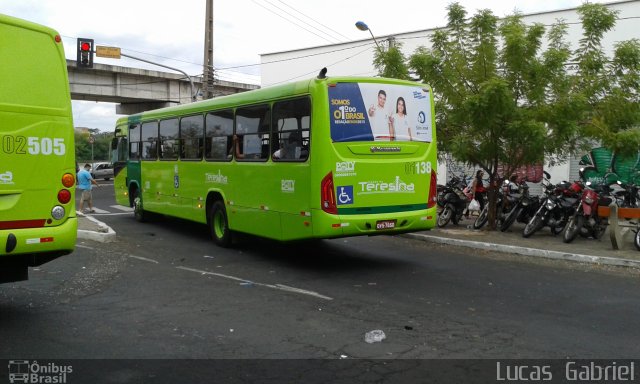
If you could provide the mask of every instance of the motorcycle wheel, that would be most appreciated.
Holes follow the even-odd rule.
[[[575,215],[570,218],[563,235],[563,242],[568,243],[572,242],[577,236],[581,229],[584,224],[584,216],[580,215]]]
[[[634,246],[635,244],[636,249],[640,251],[640,230],[638,230],[635,235],[634,240]]]
[[[563,218],[560,222],[550,228],[551,233],[555,236],[563,232],[566,226],[567,226],[568,220],[567,218]]]
[[[604,234],[606,230],[606,226],[608,226],[604,223],[597,223],[592,231],[592,235],[594,239],[600,240]]]
[[[450,207],[452,206],[446,205],[438,217],[437,222],[437,226],[439,227],[443,227],[447,225],[454,213],[452,208]]]
[[[523,231],[523,237],[528,238],[541,228],[542,228],[543,224],[543,220],[541,215],[537,214],[528,222]]]
[[[479,229],[481,228],[487,223],[488,219],[488,214],[489,204],[486,204],[482,211],[481,211],[479,215],[474,222],[473,227],[475,229]]]
[[[455,225],[457,226],[461,220],[462,218],[463,213],[458,211],[454,209],[453,212],[451,219],[451,222]]]
[[[500,226],[500,231],[504,232],[509,229],[511,225],[515,222],[516,219],[520,214],[523,208],[519,206],[515,206],[510,212],[503,221]]]

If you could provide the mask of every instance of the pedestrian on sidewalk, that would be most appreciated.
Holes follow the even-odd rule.
[[[93,178],[89,171],[91,168],[91,164],[85,164],[84,169],[80,170],[77,175],[78,184],[77,186],[78,190],[81,194],[79,209],[82,212],[84,212],[83,207],[86,200],[88,207],[88,213],[95,213],[92,204],[92,186],[95,185],[96,187],[99,185]]]
[[[471,190],[475,200],[477,200],[480,206],[480,211],[482,211],[484,207],[485,203],[484,198],[486,191],[485,187],[484,187],[482,178],[484,174],[483,170],[478,170],[472,184]]]

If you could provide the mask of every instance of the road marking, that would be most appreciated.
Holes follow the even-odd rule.
[[[101,214],[110,213],[109,211],[103,210],[96,207],[93,208],[95,212],[93,213]],[[88,212],[85,212],[85,214],[88,214]]]
[[[91,247],[78,244],[76,244],[77,249],[78,248],[82,248],[94,250],[96,248]]]
[[[131,207],[119,205],[113,205],[109,207],[113,208],[118,209],[118,210],[126,212],[133,212],[133,208]]]
[[[143,257],[131,255],[128,255],[128,257],[133,258],[140,260],[157,264],[159,264],[159,262],[155,260]]]
[[[211,275],[228,279],[241,282],[241,283],[250,284],[254,285],[288,292],[301,294],[323,299],[326,300],[333,300],[333,298],[319,294],[319,293],[298,288],[288,286],[280,284],[275,284],[275,285],[256,282],[249,280],[233,276],[217,273],[201,270],[180,266],[175,268],[198,273],[202,275]]]

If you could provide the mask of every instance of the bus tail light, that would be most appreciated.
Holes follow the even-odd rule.
[[[429,193],[428,197],[427,208],[432,208],[436,205],[437,201],[437,175],[435,170],[432,170],[430,180]]]
[[[337,209],[335,193],[333,178],[331,171],[321,180],[321,206],[322,210],[333,215],[338,213]]]
[[[62,184],[67,188],[68,188],[72,187],[75,183],[75,179],[74,175],[70,173],[67,173],[63,175],[62,180]]]
[[[57,196],[58,200],[61,204],[67,204],[71,199],[71,194],[69,190],[63,189],[59,191]]]

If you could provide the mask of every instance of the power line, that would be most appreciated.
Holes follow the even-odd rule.
[[[316,56],[323,55],[336,52],[353,49],[368,45],[373,45],[373,42],[368,42],[359,45],[322,52],[305,55],[288,58],[261,63],[236,66],[231,67],[221,68],[219,69],[231,69],[247,67],[263,65],[276,63],[295,60],[305,58]]]
[[[309,16],[301,12],[295,8],[281,0],[278,0],[279,2],[295,11],[296,12],[311,20],[316,23],[325,28],[333,32],[338,35],[347,40],[350,40],[350,38],[331,28],[321,23]]]
[[[270,9],[259,3],[255,0],[252,0],[252,2],[270,12],[287,21],[292,24],[293,24],[306,31],[330,43],[334,43],[333,42],[322,36],[296,23],[291,20],[286,18],[280,14]]]
[[[316,70],[303,74],[297,76],[289,79],[269,84],[270,85],[274,85],[283,83],[287,82],[316,73],[318,73],[321,68],[316,69]],[[324,65],[321,67],[326,67],[328,68],[332,66],[348,60],[350,60],[359,55],[371,49],[367,48],[353,55],[335,62],[325,66]]]
[[[341,40],[329,34],[324,30],[316,27],[310,24],[280,7],[275,4],[274,4],[268,0],[264,0],[264,2],[274,7],[290,16],[303,23],[309,27],[312,28],[321,33],[324,34],[330,38],[335,40],[338,42]]]

